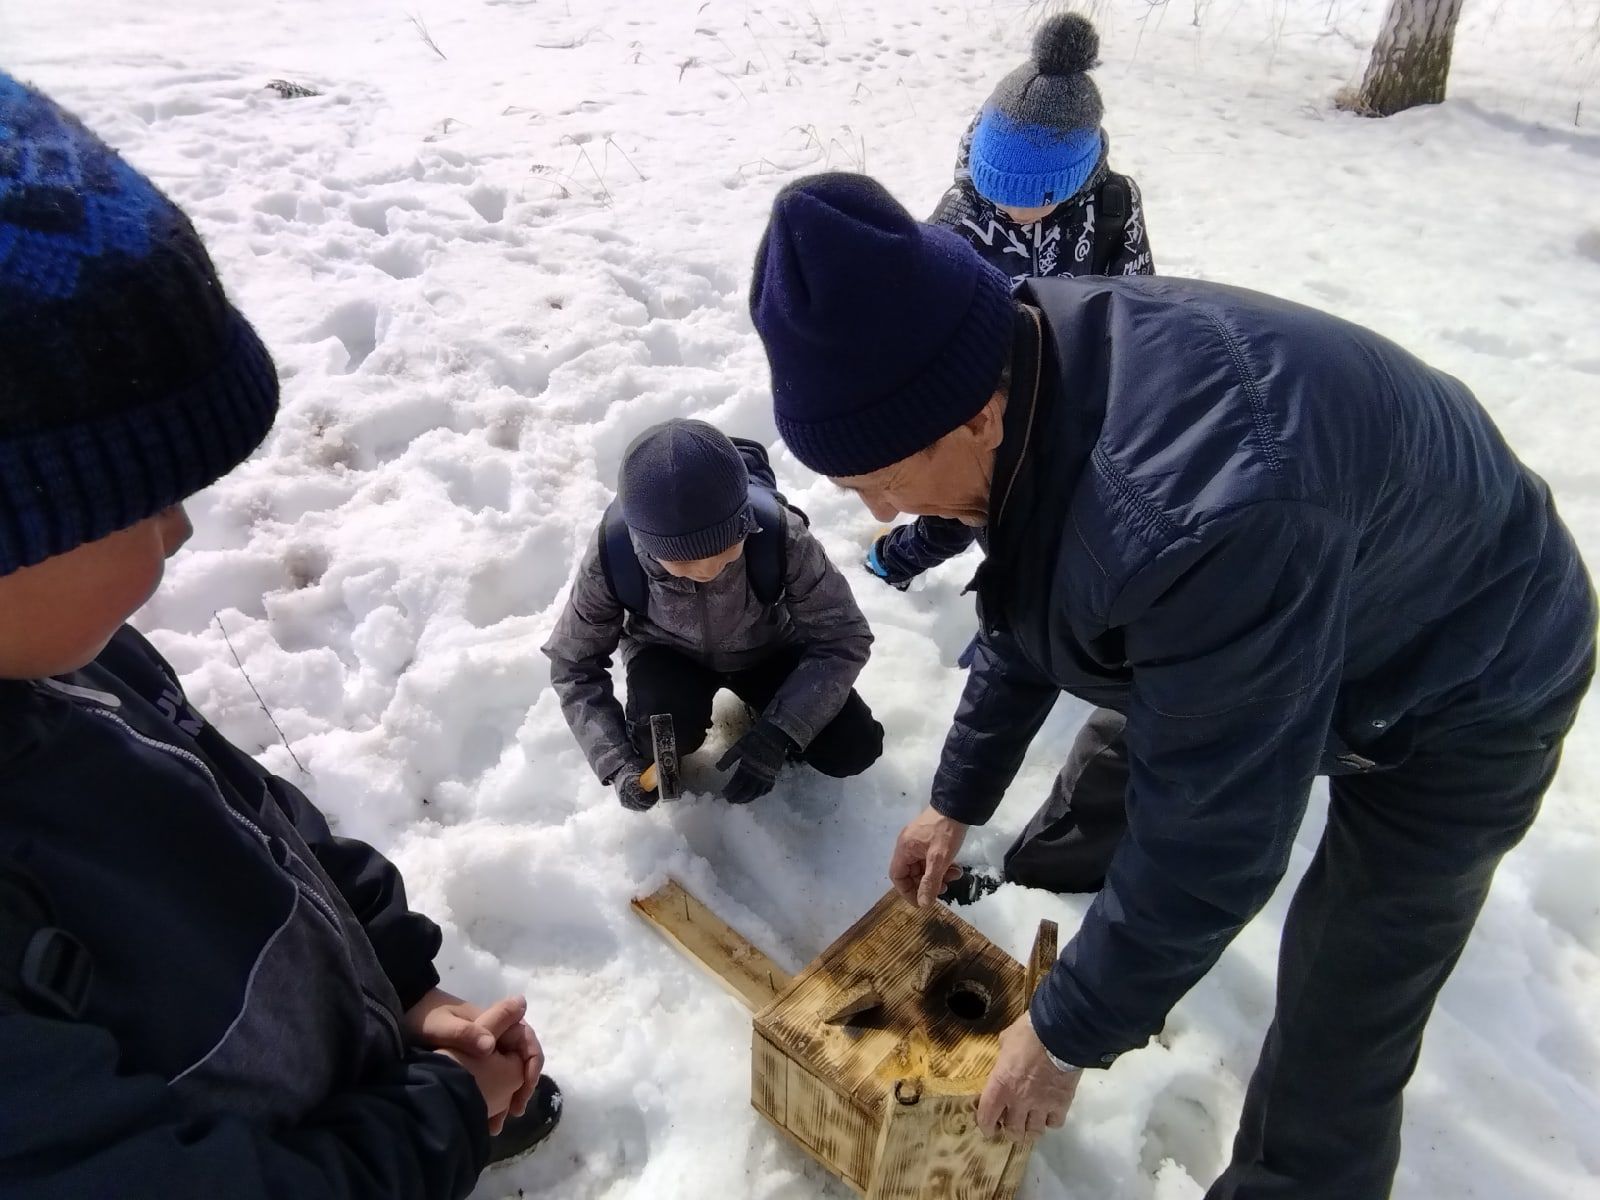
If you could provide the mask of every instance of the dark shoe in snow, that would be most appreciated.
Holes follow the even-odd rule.
[[[1001,873],[988,869],[962,866],[961,875],[946,886],[939,899],[947,904],[963,906],[971,904],[996,891],[1005,881]]]
[[[542,1076],[536,1086],[525,1114],[520,1117],[508,1118],[501,1132],[490,1139],[489,1166],[503,1163],[532,1151],[548,1137],[560,1122],[563,1106],[563,1096],[557,1084],[548,1076]]]

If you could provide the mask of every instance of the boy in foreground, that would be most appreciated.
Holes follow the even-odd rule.
[[[278,406],[278,379],[264,345],[226,298],[192,225],[153,185],[47,98],[0,73],[0,1194],[15,1200],[174,1198],[460,1200],[488,1162],[528,1149],[553,1129],[561,1104],[519,997],[483,1010],[438,989],[439,929],[407,908],[399,873],[369,845],[335,836],[307,798],[229,743],[190,708],[170,667],[125,621],[156,591],[166,561],[191,533],[181,502],[243,461],[267,435]]]

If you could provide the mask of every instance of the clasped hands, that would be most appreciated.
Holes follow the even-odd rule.
[[[413,1042],[448,1056],[471,1073],[485,1101],[491,1135],[500,1133],[507,1118],[523,1116],[544,1067],[544,1052],[534,1031],[525,1021],[526,999],[519,996],[507,997],[484,1009],[436,987],[404,1013],[404,1028]]]

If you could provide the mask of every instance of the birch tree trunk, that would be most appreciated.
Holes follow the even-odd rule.
[[[1391,0],[1381,31],[1373,49],[1362,84],[1349,107],[1368,116],[1387,116],[1417,105],[1441,103],[1445,95],[1454,37],[1464,0]]]

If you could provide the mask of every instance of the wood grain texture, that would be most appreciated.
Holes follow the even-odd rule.
[[[890,891],[858,922],[798,976],[772,1006],[757,1014],[756,1027],[776,1048],[874,1118],[883,1112],[885,1094],[897,1079],[915,1073],[938,1082],[947,1091],[964,1082],[979,1091],[997,1056],[999,1033],[1024,1011],[1023,967],[940,904],[919,910]],[[876,980],[884,1005],[844,1026],[829,1026],[824,1019],[863,975]],[[916,988],[929,947],[955,950],[955,958],[927,994]],[[950,1005],[958,988],[982,996],[983,1013],[975,1018],[959,1017]]]
[[[753,1013],[770,1005],[790,984],[790,975],[683,888],[679,882],[671,878],[655,894],[632,900],[632,907],[673,944],[704,968]]]
[[[880,1008],[883,1004],[883,995],[870,979],[859,980],[847,991],[842,994],[835,1008],[823,1016],[824,1023],[831,1025],[843,1025],[856,1018]]]
[[[1058,955],[1058,927],[1054,921],[1041,919],[1026,967],[1025,996],[1030,1003],[1039,986],[1055,965]]]
[[[1005,1137],[991,1142],[976,1127],[977,1093],[938,1094],[925,1092],[914,1104],[890,1102],[879,1135],[875,1170],[866,1194],[868,1200],[1012,1200],[1023,1172],[1011,1170],[1014,1157],[1024,1165],[1032,1147]]]

